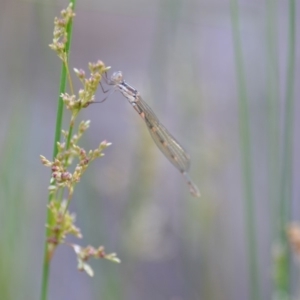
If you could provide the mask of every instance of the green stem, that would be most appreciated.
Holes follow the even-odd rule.
[[[60,95],[65,92],[66,88],[67,73],[67,69],[64,63],[62,65],[60,84],[57,113],[55,134],[53,152],[53,158],[56,157],[58,149],[57,148],[57,142],[59,142],[61,138],[62,123],[63,117],[63,103],[62,99]],[[40,300],[47,300],[49,278],[50,264],[51,258],[48,247],[48,243],[47,239],[48,239],[50,233],[48,228],[46,228],[45,233],[44,255],[43,262],[42,281],[41,285],[41,289]],[[67,57],[69,57],[73,25],[72,18],[67,27],[68,39],[66,46],[66,51]],[[47,220],[46,224],[48,224],[50,220],[51,215],[49,210],[47,207]],[[76,0],[72,0],[69,2],[73,4],[73,10],[75,10]],[[51,200],[53,198],[49,195],[48,204]]]
[[[251,294],[250,298],[257,300],[261,299],[260,280],[257,255],[257,242],[255,224],[255,213],[253,189],[252,174],[251,150],[250,131],[249,125],[248,104],[246,85],[245,73],[243,61],[242,47],[239,32],[239,21],[238,0],[232,0],[230,1],[234,48],[236,63],[236,70],[238,83],[239,105],[239,127],[241,148],[243,176],[244,180],[245,200],[245,213],[246,229],[248,240],[248,261],[250,285],[251,289]]]
[[[277,0],[267,0],[267,14],[266,18],[267,22],[266,35],[267,45],[266,50],[267,78],[267,109],[268,143],[268,161],[269,199],[270,203],[272,236],[273,240],[278,235],[278,219],[280,187],[280,175],[279,160],[280,156],[279,151],[279,98],[280,92],[279,87],[278,54],[278,49],[277,38],[278,34],[277,25],[277,19],[276,15],[278,6]]]
[[[282,228],[286,226],[286,223],[289,218],[290,214],[291,198],[291,187],[292,165],[292,157],[293,135],[293,126],[294,116],[293,112],[294,106],[294,86],[295,64],[295,15],[296,11],[295,4],[295,0],[289,0],[290,5],[289,6],[289,41],[288,62],[286,92],[285,120],[284,134],[283,157],[282,174],[281,199],[281,207],[282,215],[281,222]],[[286,237],[285,233],[283,233],[283,237]]]
[[[281,174],[280,209],[280,238],[281,244],[285,250],[281,266],[281,282],[278,283],[279,290],[286,295],[290,295],[290,254],[288,250],[288,246],[286,234],[286,227],[288,224],[290,217],[290,213],[292,201],[292,170],[293,162],[292,158],[293,154],[293,133],[294,113],[293,115],[294,107],[294,94],[295,72],[295,61],[296,17],[296,5],[295,0],[289,0],[289,30],[288,53],[288,63],[287,72],[285,112],[283,144],[283,153]]]

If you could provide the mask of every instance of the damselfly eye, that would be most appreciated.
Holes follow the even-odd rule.
[[[118,72],[114,72],[111,77],[111,81],[115,83],[116,84],[121,83],[123,80],[123,76],[121,71],[116,71]]]

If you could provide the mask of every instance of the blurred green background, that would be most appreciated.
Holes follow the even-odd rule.
[[[192,198],[181,175],[158,150],[140,117],[121,94],[115,93],[104,103],[88,107],[80,117],[91,120],[91,126],[81,144],[86,149],[96,148],[103,139],[112,142],[104,158],[97,161],[88,170],[75,193],[71,208],[77,215],[77,224],[81,229],[84,237],[80,244],[105,245],[107,252],[116,252],[122,261],[120,265],[101,260],[91,262],[95,275],[93,279],[76,270],[76,257],[69,247],[59,247],[51,266],[49,299],[208,300],[255,300],[251,291],[251,248],[256,253],[261,299],[272,299],[272,247],[278,234],[277,221],[280,217],[279,203],[287,197],[288,209],[293,220],[299,219],[299,168],[300,164],[299,115],[299,94],[299,52],[294,58],[288,53],[292,45],[289,41],[291,14],[289,1],[239,1],[239,11],[231,1],[213,0],[112,0],[106,1],[88,0],[77,2],[70,59],[70,66],[87,70],[88,62],[100,59],[114,71],[121,70],[126,81],[137,89],[162,122],[189,152],[192,160],[190,174],[202,193],[200,200]],[[40,163],[39,154],[51,158],[52,154],[61,63],[48,46],[52,41],[53,20],[68,1],[16,1],[0,0],[0,88],[1,92],[0,129],[0,299],[38,299],[40,291],[47,198],[50,172]],[[255,232],[255,241],[249,239],[248,219]],[[241,40],[234,39],[235,25]],[[291,290],[295,296],[298,290],[296,284]],[[99,90],[97,100],[103,99],[103,93]],[[285,124],[287,119],[291,121],[291,127]],[[243,54],[239,58],[239,46]],[[299,17],[299,8],[294,14]],[[235,18],[238,12],[239,24]]]

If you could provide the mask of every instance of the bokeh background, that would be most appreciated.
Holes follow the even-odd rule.
[[[106,1],[86,0],[77,2],[70,59],[70,66],[87,70],[88,62],[101,59],[115,71],[121,70],[126,81],[137,89],[169,130],[188,150],[192,159],[190,175],[201,190],[202,198],[192,199],[181,175],[158,150],[139,116],[123,96],[116,92],[102,104],[93,105],[84,110],[80,119],[91,119],[91,126],[81,144],[86,149],[96,148],[103,139],[113,143],[105,152],[105,157],[95,162],[88,170],[75,193],[71,208],[77,215],[77,223],[83,234],[82,245],[105,245],[107,252],[116,252],[122,261],[121,265],[102,260],[91,261],[96,276],[92,278],[76,270],[76,257],[69,247],[60,246],[51,265],[49,299],[194,300],[198,299],[229,300],[253,300],[249,275],[249,251],[256,248],[261,299],[272,299],[272,249],[276,235],[276,221],[281,217],[277,206],[283,177],[285,178],[292,221],[299,218],[300,167],[299,110],[299,52],[292,61],[295,70],[288,68],[290,23],[289,5],[294,1],[238,1],[239,32],[243,70],[238,74],[236,66],[241,66],[233,33],[235,18],[233,1],[213,0],[112,0]],[[39,299],[41,281],[47,196],[50,171],[40,163],[39,155],[52,156],[61,63],[48,45],[52,40],[53,20],[68,3],[64,1],[0,0],[0,282],[0,299]],[[249,120],[249,144],[247,144],[247,129],[239,127],[247,120],[238,107],[246,98]],[[296,83],[292,87],[292,114],[286,115],[287,91],[291,82]],[[247,225],[249,218],[254,225],[256,240],[251,242]],[[286,140],[286,116],[291,121],[293,129],[290,140]],[[294,283],[298,282],[297,267],[293,267]],[[293,284],[292,293],[297,296],[297,284]],[[286,154],[290,163],[283,170]],[[100,88],[96,99],[104,99]],[[69,114],[65,113],[65,124],[67,129]],[[254,209],[252,216],[248,216],[251,205]],[[76,88],[81,86],[73,75]],[[300,16],[298,4],[294,14]],[[253,193],[244,192],[248,185]],[[243,158],[250,159],[243,165]]]

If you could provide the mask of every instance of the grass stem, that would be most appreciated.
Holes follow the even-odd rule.
[[[283,254],[280,273],[281,275],[281,280],[278,284],[277,289],[285,295],[290,295],[290,289],[291,276],[290,271],[290,254],[288,249],[288,245],[286,233],[286,228],[290,220],[292,201],[292,178],[293,156],[293,137],[294,115],[294,95],[295,73],[295,63],[296,31],[296,4],[295,0],[289,0],[289,15],[288,49],[287,68],[286,85],[285,108],[285,112],[283,136],[283,144],[281,172],[280,209],[280,233],[279,233],[281,245],[285,250]]]
[[[246,82],[241,41],[239,30],[240,30],[239,17],[238,0],[231,0],[230,2],[232,26],[233,42],[235,55],[238,86],[239,108],[239,125],[240,141],[242,160],[242,166],[244,183],[245,199],[245,217],[246,235],[248,239],[248,262],[250,286],[250,299],[261,300],[260,280],[257,253],[257,243],[255,223],[255,211],[252,174],[251,147],[248,101],[246,86]]]
[[[57,148],[57,142],[61,140],[61,135],[63,115],[63,110],[64,108],[63,101],[60,95],[66,91],[66,84],[68,72],[65,63],[62,63],[62,66],[60,82],[59,94],[57,110],[56,125],[54,142],[53,151],[53,158],[56,157],[58,149]],[[41,289],[40,300],[46,300],[48,295],[49,274],[50,268],[50,263],[52,255],[49,255],[48,242],[47,240],[49,236],[49,231],[46,227],[45,234],[45,239],[44,252],[43,265],[42,278]],[[72,19],[67,27],[68,39],[66,45],[66,50],[67,58],[69,58],[73,25]],[[49,209],[47,207],[47,220],[46,224],[48,224],[51,216]],[[71,0],[70,2],[73,6],[73,11],[75,8],[76,0]],[[50,202],[51,196],[48,197],[48,203]]]

